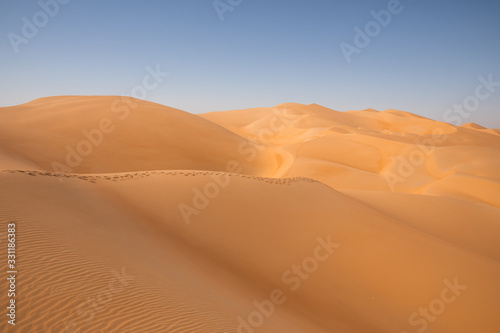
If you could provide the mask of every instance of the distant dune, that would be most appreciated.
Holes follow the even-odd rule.
[[[282,104],[275,107],[209,113],[198,115],[137,99],[111,96],[66,96],[43,98],[18,106],[0,108],[0,235],[6,240],[7,223],[16,223],[17,287],[16,328],[0,320],[0,331],[38,332],[313,333],[500,333],[500,201],[500,132],[471,123],[459,127],[398,110],[338,112],[318,105]],[[6,310],[8,298],[1,296],[0,307]],[[6,253],[0,269],[8,272]]]

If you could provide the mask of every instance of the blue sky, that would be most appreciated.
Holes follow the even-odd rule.
[[[382,110],[389,108],[404,110],[440,120],[448,109],[474,95],[481,76],[500,83],[500,1],[490,0],[469,1],[457,0],[401,0],[397,7],[395,0],[220,0],[221,6],[232,9],[224,12],[221,20],[211,0],[118,1],[104,0],[58,0],[58,12],[52,17],[45,13],[38,1],[2,0],[0,6],[0,106],[17,105],[40,97],[60,95],[130,95],[135,87],[141,84],[149,66],[170,73],[157,87],[147,92],[145,99],[195,113],[275,105],[286,102],[315,103],[340,111],[371,108]],[[488,127],[500,128],[500,86],[495,88],[469,112],[462,122],[476,122]],[[367,23],[372,29],[369,45],[357,48],[359,52],[352,54],[348,64],[340,46],[342,42],[356,47],[354,27],[359,27],[364,34]],[[386,26],[369,24],[374,18],[370,12],[391,12],[390,22]],[[23,17],[31,24],[38,22],[37,33],[28,30]],[[49,5],[53,11],[55,0],[40,0]]]

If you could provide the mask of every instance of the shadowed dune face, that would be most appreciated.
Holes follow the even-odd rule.
[[[5,235],[8,223],[15,223],[18,242],[17,325],[18,332],[120,332],[361,333],[471,333],[499,333],[500,321],[496,313],[500,306],[500,137],[496,131],[471,124],[458,127],[397,110],[338,112],[318,105],[284,104],[272,107],[194,115],[161,105],[124,97],[66,96],[39,99],[19,106],[0,108],[0,234]],[[0,332],[9,331],[8,323],[0,320]],[[0,307],[7,308],[6,298],[0,298]],[[7,272],[6,259],[0,269]]]

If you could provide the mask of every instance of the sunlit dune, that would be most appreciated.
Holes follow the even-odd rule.
[[[16,328],[18,332],[327,333],[500,333],[500,177],[500,131],[471,123],[459,127],[398,110],[335,111],[319,105],[281,104],[274,107],[208,113],[196,115],[162,105],[125,97],[107,96],[66,96],[44,98],[17,106],[0,108],[0,220],[16,224],[18,267]],[[0,331],[7,331],[7,321],[1,320]],[[7,260],[2,260],[1,271],[8,271]],[[2,309],[8,306],[6,298],[0,298]]]

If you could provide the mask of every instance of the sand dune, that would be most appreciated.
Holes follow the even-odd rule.
[[[179,110],[144,101],[118,97],[89,97],[85,98],[68,96],[39,99],[16,107],[0,108],[2,142],[9,151],[32,162],[44,170],[83,173],[134,171],[157,169],[184,169],[225,170],[227,162],[227,154],[233,153],[237,159],[237,146],[247,141],[237,135],[199,117]],[[267,170],[266,153],[262,152],[251,165],[240,158],[238,161],[249,175],[257,172],[255,166]],[[25,131],[19,131],[20,125]]]
[[[323,182],[338,189],[393,191],[416,193],[426,186],[442,180],[453,173],[458,172],[473,176],[482,176],[487,173],[486,181],[496,182],[500,181],[500,174],[494,171],[500,168],[500,136],[470,126],[458,127],[397,110],[388,110],[381,112],[373,110],[338,112],[316,105],[283,104],[275,107],[233,111],[208,113],[200,116],[217,123],[254,142],[272,147],[276,147],[293,157],[293,163],[289,163],[288,171],[279,176],[306,176]],[[472,152],[473,158],[467,157]],[[476,167],[478,163],[484,165]]]
[[[284,104],[272,107],[194,115],[153,103],[120,97],[69,96],[45,98],[14,107],[0,108],[0,233],[4,239],[8,223],[16,222],[18,266],[16,327],[0,320],[0,332],[223,332],[294,333],[365,332],[498,333],[500,325],[496,312],[500,307],[500,138],[496,131],[472,124],[457,127],[398,110],[337,112],[318,105]],[[8,300],[2,295],[0,304],[5,310]],[[8,271],[5,259],[0,269]]]

